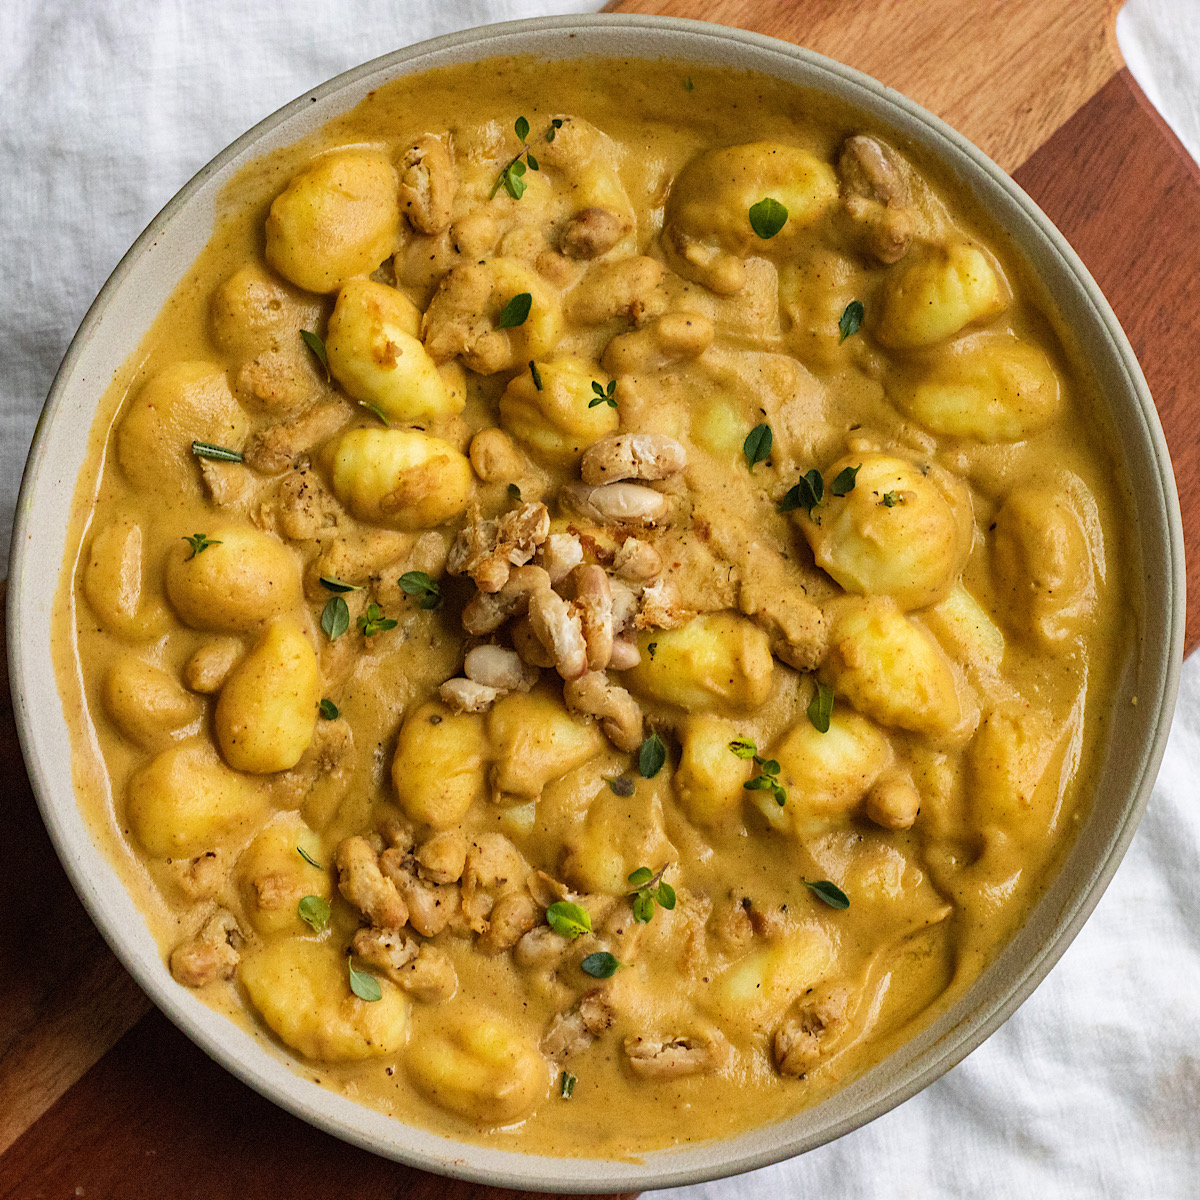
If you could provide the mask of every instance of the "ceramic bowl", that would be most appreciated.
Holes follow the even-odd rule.
[[[305,1120],[370,1151],[443,1174],[531,1190],[623,1192],[707,1180],[762,1166],[803,1152],[859,1127],[919,1091],[973,1050],[1017,1008],[1060,957],[1102,894],[1130,841],[1156,776],[1173,712],[1184,629],[1183,542],[1173,474],[1155,408],[1129,344],[1096,284],[1058,231],[1003,171],[940,120],[867,76],[806,50],[758,35],[697,22],[641,16],[594,16],[531,20],[467,31],[393,53],[337,77],[269,117],[222,152],[174,197],[129,250],[93,304],[65,356],[38,424],[17,507],[9,586],[9,654],[17,721],[32,782],[53,842],[81,899],[116,954],[161,1009],[196,1043],[246,1083]],[[68,735],[51,661],[49,618],[64,552],[70,505],[99,396],[210,237],[220,189],[245,164],[309,133],[395,77],[435,67],[519,52],[561,59],[593,55],[682,60],[753,70],[832,93],[939,157],[1007,234],[1043,281],[1096,372],[1132,489],[1142,590],[1134,607],[1138,633],[1115,703],[1124,716],[1113,723],[1091,812],[1056,877],[1018,934],[956,1005],[883,1062],[821,1104],[790,1119],[723,1140],[652,1153],[641,1162],[546,1158],[466,1144],[401,1124],[295,1075],[276,1056],[172,980],[138,910],[90,836],[73,797]]]

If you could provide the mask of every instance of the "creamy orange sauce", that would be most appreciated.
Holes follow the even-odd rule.
[[[71,714],[78,799],[177,973],[309,1078],[422,1128],[535,1153],[621,1156],[733,1134],[809,1106],[880,1060],[962,993],[1023,922],[1084,816],[1128,627],[1127,508],[1091,376],[1019,258],[938,166],[830,100],[758,76],[664,63],[501,59],[397,81],[305,141],[253,164],[226,190],[215,235],[99,405],[54,616],[59,684]],[[474,714],[437,698],[479,642],[556,658],[519,610],[482,635],[463,632],[486,568],[451,571],[463,526],[546,504],[549,532],[570,541],[637,610],[616,636],[640,662],[593,667],[636,711],[636,739],[589,716],[562,657]],[[686,465],[633,483],[653,519],[607,520],[579,479],[613,437],[669,438]],[[379,982],[380,1001],[351,994],[345,954],[372,925],[426,956],[388,969],[358,951],[355,966]],[[678,901],[640,924],[629,913],[630,873],[663,868]],[[454,186],[445,194],[406,174],[405,151],[426,134],[439,139]],[[349,878],[347,840],[360,837],[391,888],[370,912]],[[453,914],[435,934],[381,914],[395,892],[442,902]],[[548,937],[546,905],[563,896],[587,910],[594,932],[570,941]],[[521,146],[512,126],[522,116],[539,170],[526,169],[521,198],[490,189]],[[787,223],[769,239],[752,230],[747,206],[769,196],[787,207]],[[348,631],[328,636],[324,576],[347,583]],[[582,579],[557,580],[546,611],[580,620]],[[212,466],[189,452],[194,438],[245,452],[246,463]],[[398,581],[416,571],[437,583],[443,604],[427,610]],[[317,933],[295,911],[306,894],[331,903],[331,923]],[[765,769],[728,746],[750,741],[783,792],[742,787]],[[497,329],[502,305],[525,291],[533,298],[524,324]],[[607,980],[583,972],[583,956],[607,950],[622,964]],[[661,737],[666,765],[646,779],[637,746]],[[786,501],[811,470],[823,476],[819,505]],[[819,683],[833,694],[829,733],[808,716]],[[504,565],[547,564],[546,533]],[[621,555],[652,546],[659,567],[639,577]],[[771,452],[751,465],[744,439],[765,423]],[[303,328],[325,339],[332,378],[299,338]],[[805,882],[832,882],[850,907],[831,908]],[[395,626],[367,636],[368,604]],[[437,965],[414,986],[411,962]],[[386,427],[359,399],[391,411]]]

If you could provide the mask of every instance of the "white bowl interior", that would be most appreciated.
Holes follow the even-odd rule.
[[[595,16],[517,22],[450,36],[375,60],[301,97],[246,134],[201,171],[159,214],[123,259],[84,320],[58,373],[37,429],[17,508],[9,584],[9,654],[17,720],[32,780],[47,826],[74,886],[114,951],[162,1010],[203,1049],[251,1086],[307,1121],[372,1151],[441,1173],[508,1186],[563,1191],[623,1191],[696,1182],[761,1166],[818,1146],[881,1114],[931,1082],[987,1037],[1042,980],[1094,907],[1134,832],[1157,772],[1175,702],[1184,620],[1183,544],[1174,480],[1157,416],[1134,356],[1110,309],[1078,259],[1040,211],[994,164],[936,118],[861,74],[804,50],[745,32],[666,18]],[[892,1056],[813,1110],[730,1139],[651,1154],[642,1162],[541,1158],[460,1143],[404,1125],[294,1075],[282,1060],[173,982],[141,916],[106,859],[96,852],[72,791],[68,734],[51,664],[50,615],[63,557],[70,508],[97,402],[122,361],[135,350],[157,313],[211,234],[218,193],[245,164],[310,133],[391,78],[423,70],[511,52],[557,58],[589,55],[679,59],[758,71],[829,91],[942,157],[974,190],[986,213],[1011,234],[1045,284],[1101,380],[1133,490],[1145,589],[1138,615],[1138,640],[1114,704],[1121,704],[1090,816],[1054,881],[1021,931],[960,1002]]]

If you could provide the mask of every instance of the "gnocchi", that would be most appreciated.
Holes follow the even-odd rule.
[[[325,156],[295,176],[272,204],[265,225],[265,254],[268,264],[297,287],[313,293],[335,293],[348,279],[374,271],[397,247],[400,219],[397,171],[382,155],[350,151]]]
[[[1008,303],[1006,286],[986,254],[979,247],[964,243],[909,254],[896,273],[889,275],[882,294],[875,335],[883,345],[893,349],[916,349],[942,342],[968,326],[1003,312]]]
[[[407,1057],[408,1070],[419,1088],[452,1111],[468,1119],[504,1126],[522,1118],[548,1093],[550,1068],[530,1039],[499,1018],[484,1011],[463,1006],[445,1025],[413,1043]]]
[[[215,732],[225,758],[235,769],[253,774],[268,774],[294,767],[308,746],[316,724],[320,694],[320,680],[316,657],[308,638],[292,620],[284,617],[272,623],[252,651],[237,665],[221,689],[214,716]]]
[[[219,525],[201,537],[205,544],[197,548],[186,536],[179,539],[184,545],[172,545],[167,560],[165,578],[167,595],[180,618],[195,629],[225,632],[250,632],[265,622],[295,609],[301,601],[300,575],[293,553],[280,541],[249,525]]]
[[[452,417],[462,410],[466,398],[449,387],[418,339],[421,313],[400,291],[360,278],[348,281],[339,292],[325,341],[330,371],[352,398],[378,406],[390,420],[416,422]]]
[[[510,433],[537,458],[555,464],[578,463],[588,446],[618,429],[619,420],[616,409],[606,403],[597,404],[593,383],[605,390],[610,381],[604,372],[591,369],[583,361],[575,359],[557,359],[549,362],[535,363],[530,369],[515,376],[504,391],[500,401],[500,415]]]
[[[440,526],[463,512],[469,503],[473,479],[469,460],[446,442],[417,430],[354,428],[341,435],[328,454],[332,488],[341,503],[362,522],[400,530],[418,530]]]
[[[924,471],[906,459],[878,453],[842,457],[828,472],[835,480],[844,470],[855,472],[855,486],[846,496],[831,495],[817,514],[798,510],[797,519],[818,564],[847,591],[858,595],[888,595],[904,609],[923,608],[943,598],[960,574],[974,543],[974,525],[966,489],[944,480],[944,473],[926,466]]]
[[[381,995],[379,1001],[366,1001],[351,992],[347,962],[332,945],[298,937],[283,937],[266,943],[242,961],[238,976],[256,1010],[281,1041],[314,1061],[331,1063],[350,1062],[397,1053],[406,1043],[409,1025],[409,1003],[403,992],[390,980],[375,976]]]
[[[779,81],[691,63],[684,87],[668,62],[511,58],[395,78],[304,143],[274,151],[226,185],[220,230],[104,397],[74,498],[52,635],[81,808],[147,913],[175,982],[268,1042],[299,1073],[415,1128],[519,1152],[635,1158],[686,1140],[731,1138],[792,1115],[870,1068],[971,984],[1025,919],[1085,818],[1130,636],[1130,508],[1072,331],[948,171],[876,123]]]
[[[755,710],[769,698],[774,669],[768,635],[748,619],[727,612],[695,618],[678,629],[645,631],[639,637],[640,662],[625,675],[636,694],[692,711],[717,710]]]
[[[231,393],[223,369],[205,361],[183,361],[165,367],[145,383],[123,417],[117,430],[116,453],[122,470],[134,486],[147,495],[168,482],[177,489],[194,489],[198,486],[191,448],[192,441],[208,442],[239,451],[249,432],[249,419]]]
[[[161,752],[131,775],[125,791],[125,813],[135,840],[153,857],[163,859],[192,857],[218,845],[251,825],[263,812],[266,798],[246,777],[225,766],[209,743],[197,739]]]

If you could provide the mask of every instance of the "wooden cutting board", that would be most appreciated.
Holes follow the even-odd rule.
[[[1192,595],[1200,596],[1200,405],[1192,404],[1191,383],[1200,374],[1200,173],[1121,67],[1112,29],[1119,0],[758,0],[624,0],[616,9],[706,19],[782,37],[860,68],[916,99],[960,129],[1015,176],[1072,242],[1110,299],[1139,356],[1167,431],[1182,502]],[[5,678],[0,705],[0,759],[7,817],[0,845],[0,1183],[0,1200],[79,1196],[94,1200],[258,1200],[391,1199],[497,1200],[517,1194],[438,1179],[346,1146],[277,1109],[218,1068],[155,1011],[104,945],[66,881],[39,819],[17,746]],[[1187,649],[1200,641],[1200,603],[1189,610]]]

